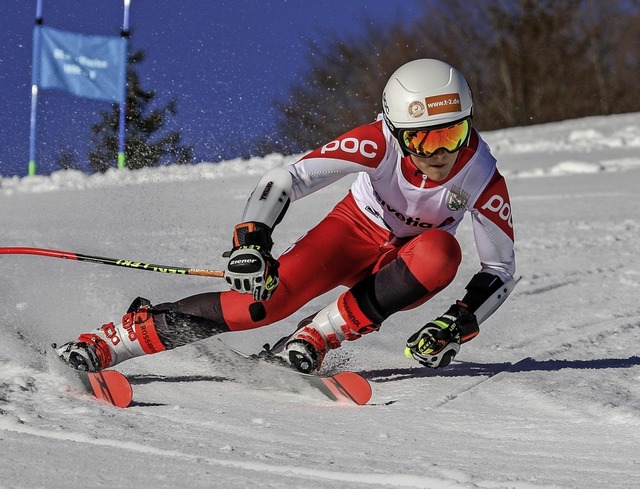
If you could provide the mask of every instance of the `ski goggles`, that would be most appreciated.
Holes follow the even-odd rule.
[[[467,141],[471,127],[471,122],[469,117],[455,123],[442,126],[429,127],[420,129],[400,129],[398,133],[398,140],[403,149],[414,155],[421,157],[429,157],[438,150],[442,149],[449,153],[452,153],[460,149]]]

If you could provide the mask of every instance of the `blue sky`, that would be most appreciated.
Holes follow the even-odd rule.
[[[174,127],[181,130],[185,143],[194,146],[197,161],[217,161],[234,157],[248,141],[272,131],[277,112],[272,103],[285,98],[289,88],[307,68],[307,38],[322,43],[359,34],[367,23],[384,27],[385,23],[414,15],[416,0],[132,0],[131,9],[132,48],[145,50],[147,58],[140,68],[143,88],[157,90],[160,105],[175,97],[178,101],[178,114]],[[0,29],[0,175],[26,175],[28,162],[32,37],[37,0],[4,0]],[[79,150],[81,162],[85,159],[90,124],[99,120],[99,112],[111,109],[108,103],[76,98],[55,90],[42,90],[39,95],[37,118],[37,160],[40,173],[47,173],[59,169],[56,162],[63,141]],[[92,2],[84,0],[44,0],[44,25],[86,34],[119,35],[123,20],[123,0]]]

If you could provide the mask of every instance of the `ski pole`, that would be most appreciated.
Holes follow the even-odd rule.
[[[65,259],[124,267],[141,270],[145,270],[163,273],[182,275],[193,275],[220,278],[224,278],[224,271],[159,265],[129,260],[87,255],[78,253],[48,249],[23,247],[0,247],[0,255],[7,254],[34,255]]]

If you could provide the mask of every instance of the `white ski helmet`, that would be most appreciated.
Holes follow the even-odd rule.
[[[459,121],[472,116],[473,103],[471,91],[467,82],[460,72],[447,63],[434,59],[418,59],[407,63],[396,70],[391,76],[384,89],[382,99],[384,120],[397,138],[400,129],[412,128],[414,129],[441,126]]]

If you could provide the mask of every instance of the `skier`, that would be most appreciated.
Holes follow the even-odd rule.
[[[479,325],[504,302],[514,282],[515,264],[511,207],[506,184],[486,143],[473,126],[473,97],[465,78],[449,64],[435,59],[418,59],[401,66],[389,79],[382,96],[383,113],[373,123],[357,127],[311,152],[295,163],[266,172],[250,196],[243,213],[243,222],[236,225],[224,275],[231,291],[205,293],[154,306],[138,297],[120,321],[109,323],[56,349],[61,358],[79,370],[98,371],[133,357],[171,349],[224,332],[258,328],[286,318],[313,299],[341,285],[349,288],[323,309],[300,322],[294,333],[278,342],[271,351],[301,372],[317,371],[329,350],[378,330],[386,318],[399,311],[414,308],[426,302],[452,282],[462,260],[461,248],[453,235],[466,212],[470,213],[481,269],[469,280],[464,296],[433,321],[428,322],[406,340],[405,354],[430,368],[446,367],[465,343],[479,334]],[[273,229],[282,219],[291,203],[352,173],[358,174],[348,193],[323,220],[276,259],[271,253]]]

